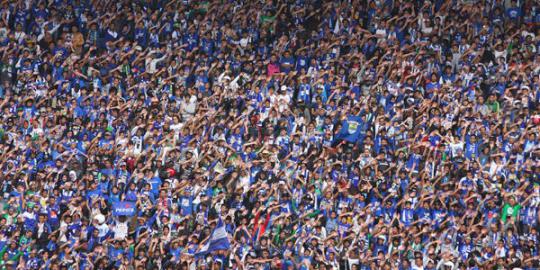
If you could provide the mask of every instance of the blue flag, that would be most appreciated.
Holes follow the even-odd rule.
[[[200,256],[204,256],[214,251],[219,250],[226,250],[230,248],[230,243],[227,232],[225,226],[220,217],[217,225],[212,232],[210,237],[203,247],[199,251],[194,254],[198,257]]]
[[[336,139],[347,140],[345,141],[353,142],[353,143],[358,141],[360,137],[361,133],[362,121],[361,117],[357,116],[348,116],[348,118],[342,122],[342,127]]]

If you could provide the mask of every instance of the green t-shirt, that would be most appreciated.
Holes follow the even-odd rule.
[[[503,223],[506,223],[508,216],[510,216],[514,219],[518,216],[521,206],[518,204],[511,206],[511,205],[507,203],[503,206],[502,215],[502,219]]]
[[[207,1],[199,3],[199,7],[198,11],[202,13],[206,13],[208,11],[209,3],[210,2]]]
[[[492,112],[498,113],[500,109],[500,105],[499,102],[496,101],[488,103],[488,105]]]

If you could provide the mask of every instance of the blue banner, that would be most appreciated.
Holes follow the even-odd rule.
[[[131,216],[135,215],[136,211],[136,204],[132,202],[128,202],[124,201],[125,202],[116,202],[112,204],[113,211],[113,215],[116,216]]]
[[[340,139],[345,140],[351,142],[357,142],[360,137],[362,126],[363,125],[361,117],[357,116],[349,116],[347,119],[342,122],[342,127],[339,133],[338,134],[337,139]]]

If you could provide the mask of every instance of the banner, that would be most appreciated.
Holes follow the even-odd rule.
[[[351,142],[357,142],[360,137],[362,125],[363,125],[361,118],[358,116],[349,116],[347,119],[342,122],[342,127],[339,133],[338,134],[337,139],[340,139],[345,140]]]
[[[112,204],[113,211],[113,215],[116,216],[131,216],[135,215],[136,211],[136,204],[132,202],[127,202],[123,201],[125,202],[116,202]]]

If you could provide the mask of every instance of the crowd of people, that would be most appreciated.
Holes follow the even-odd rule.
[[[540,6],[536,0],[363,0],[333,1],[311,0],[170,0],[17,0],[0,2],[0,196],[0,269],[238,269],[242,270],[375,269],[540,269],[540,247]]]

